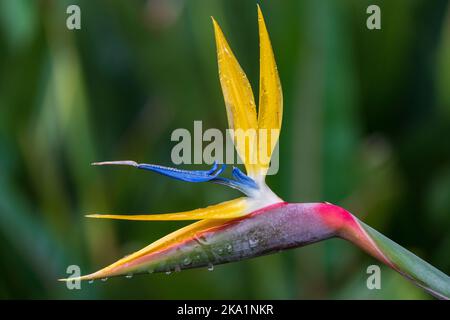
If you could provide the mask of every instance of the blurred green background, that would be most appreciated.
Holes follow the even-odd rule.
[[[95,168],[88,165],[93,161],[131,159],[138,161],[171,165],[171,132],[177,128],[193,129],[193,120],[203,120],[204,128],[227,129],[225,109],[218,79],[214,38],[210,15],[216,17],[257,93],[259,68],[256,1],[235,0],[58,1],[0,0],[0,298],[93,298],[131,298],[156,299],[184,298],[319,299],[427,299],[431,297],[389,269],[382,266],[382,290],[366,289],[366,267],[377,262],[343,240],[333,240],[269,256],[216,267],[213,271],[191,270],[169,275],[136,276],[131,279],[119,278],[82,284],[82,290],[69,290],[55,279],[66,276],[67,265],[79,264],[83,273],[91,272],[159,238],[188,222],[162,222],[92,221],[82,216],[94,212],[157,213],[193,209],[236,197],[238,193],[218,185],[188,184],[129,168]],[[272,41],[284,90],[284,122],[280,143],[280,171],[267,182],[285,201],[298,202],[327,201],[342,205],[371,225],[448,274],[450,273],[450,11],[448,0],[403,0],[387,1],[343,0],[262,1],[260,1]],[[366,29],[366,9],[371,3],[381,6],[382,30]],[[81,9],[81,30],[69,31],[66,27],[66,7],[77,3]]]

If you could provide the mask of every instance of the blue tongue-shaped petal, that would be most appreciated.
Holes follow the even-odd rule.
[[[237,189],[247,195],[251,196],[255,189],[259,189],[255,181],[246,175],[236,167],[233,168],[232,174],[235,179],[220,177],[220,174],[225,170],[226,166],[224,163],[219,169],[217,162],[215,161],[211,169],[207,170],[185,170],[153,164],[140,164],[134,161],[130,161],[109,161],[92,163],[92,165],[102,166],[103,165],[121,165],[132,166],[140,169],[152,171],[169,177],[175,179],[188,182],[211,182],[228,186],[232,188]]]
[[[211,180],[215,178],[223,172],[227,165],[223,165],[218,169],[217,163],[215,162],[210,170],[185,170],[169,167],[159,165],[149,164],[140,164],[134,161],[108,161],[106,162],[96,162],[91,165],[123,165],[132,166],[140,169],[152,171],[178,180],[190,182],[206,182]]]
[[[238,181],[243,184],[246,185],[251,188],[258,188],[258,187],[254,180],[245,174],[237,167],[233,167],[232,172],[233,177]]]

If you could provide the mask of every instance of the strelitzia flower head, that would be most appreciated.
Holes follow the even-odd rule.
[[[176,231],[98,271],[78,278],[78,280],[91,280],[115,276],[145,273],[178,271],[191,268],[203,267],[237,261],[304,245],[334,237],[340,237],[353,243],[435,296],[447,299],[450,295],[450,278],[443,273],[363,223],[343,208],[327,203],[288,203],[279,198],[265,183],[271,156],[278,140],[282,122],[283,104],[282,90],[273,52],[263,15],[258,5],[258,19],[260,46],[259,105],[257,114],[254,97],[249,81],[233,53],[218,23],[213,19],[217,50],[219,76],[225,102],[229,125],[237,151],[245,166],[246,174],[236,167],[232,168],[232,178],[224,178],[225,165],[214,164],[210,170],[185,170],[150,164],[140,164],[133,161],[113,161],[94,163],[94,165],[125,165],[155,172],[179,180],[190,182],[205,182],[221,184],[241,191],[246,196],[203,208],[184,212],[160,214],[122,215],[94,214],[87,217],[129,220],[200,220]],[[72,278],[63,280],[77,280]]]

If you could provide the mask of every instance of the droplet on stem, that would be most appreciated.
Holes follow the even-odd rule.
[[[186,266],[191,264],[191,259],[188,257],[187,257],[183,260],[183,264]]]
[[[252,239],[251,237],[249,240],[249,244],[251,248],[253,248],[257,246],[259,241],[258,239],[254,238]]]

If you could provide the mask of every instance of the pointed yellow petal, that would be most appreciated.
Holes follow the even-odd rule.
[[[165,263],[167,250],[177,248],[181,248],[187,241],[197,239],[202,233],[224,227],[230,222],[234,221],[238,218],[256,211],[282,200],[279,199],[275,200],[267,198],[261,199],[238,198],[234,200],[208,207],[211,216],[215,218],[201,220],[175,231],[140,250],[119,260],[112,264],[94,273],[78,277],[63,279],[59,279],[62,281],[93,280],[128,274],[142,273],[149,269],[154,270],[157,266]],[[146,220],[154,220],[149,216],[141,216]],[[95,216],[102,218],[108,216]]]
[[[259,163],[262,168],[261,174],[266,175],[270,159],[274,148],[278,140],[282,121],[283,103],[282,90],[277,68],[270,40],[261,10],[258,4],[258,19],[260,43],[260,77],[258,121],[259,130],[263,130],[259,134],[258,158]],[[265,139],[261,139],[262,134],[267,135]]]
[[[157,214],[135,215],[124,215],[96,214],[88,215],[85,217],[96,218],[114,219],[127,220],[152,221],[175,220],[190,220],[213,219],[226,219],[239,217],[245,215],[247,206],[245,198],[239,198],[232,200],[213,205],[203,208],[182,212],[177,213]]]
[[[189,225],[173,232],[142,249],[117,261],[114,263],[94,273],[75,278],[59,279],[59,281],[66,281],[89,280],[99,279],[128,274],[136,273],[145,266],[144,256],[149,258],[151,261],[151,255],[156,254],[171,246],[183,243],[185,241],[194,237],[198,233],[226,224],[230,220],[202,220]]]
[[[252,177],[257,171],[257,131],[258,127],[256,115],[256,108],[253,93],[249,82],[246,76],[234,55],[226,40],[220,27],[214,19],[213,19],[218,59],[219,76],[227,111],[229,127],[234,130],[234,135],[233,139],[240,157],[244,163],[248,174]]]

